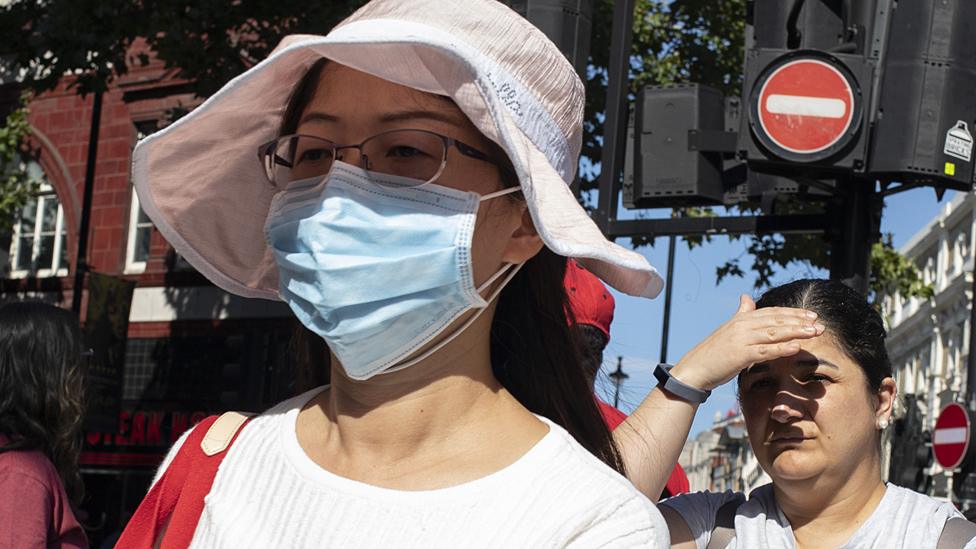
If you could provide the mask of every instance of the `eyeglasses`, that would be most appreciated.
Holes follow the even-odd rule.
[[[270,183],[278,190],[284,190],[292,182],[326,175],[336,160],[343,161],[342,150],[357,149],[360,155],[359,164],[363,169],[391,175],[406,177],[427,183],[436,180],[446,167],[448,147],[454,146],[462,155],[496,165],[504,172],[511,172],[507,167],[487,154],[453,138],[424,130],[403,129],[384,132],[373,136],[358,144],[339,145],[328,140],[312,136],[298,134],[282,136],[259,147],[258,154]]]

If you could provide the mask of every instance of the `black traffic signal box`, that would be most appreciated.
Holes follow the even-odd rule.
[[[976,0],[939,0],[935,1],[901,1],[892,13],[883,65],[883,77],[868,170],[882,178],[938,184],[966,191],[973,187],[973,135],[976,131],[976,38],[972,28],[976,18]]]
[[[714,150],[722,148],[722,141],[734,140],[734,133],[725,132],[725,98],[719,91],[704,85],[689,84],[685,85],[650,86],[639,92],[636,103],[633,146],[635,155],[633,167],[633,185],[625,184],[623,197],[625,208],[656,207],[677,207],[701,204],[719,204],[723,202],[724,191],[722,182],[723,162],[721,153]]]

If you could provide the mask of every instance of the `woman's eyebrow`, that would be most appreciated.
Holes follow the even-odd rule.
[[[840,370],[839,366],[825,359],[819,358],[804,358],[796,360],[796,364],[799,366],[812,367],[820,366],[821,365],[830,367],[835,369]]]
[[[337,123],[339,122],[339,118],[333,115],[324,112],[312,111],[314,112],[309,112],[302,116],[299,122],[299,126],[307,122],[313,121]]]
[[[816,367],[821,365],[840,370],[839,366],[825,359],[814,357],[809,358],[798,358],[795,363],[796,366],[803,367]],[[769,363],[758,363],[742,371],[742,374],[752,375],[767,372],[770,368]]]
[[[378,120],[383,123],[400,122],[422,119],[433,120],[455,125],[463,125],[466,119],[460,114],[426,110],[410,110],[385,113],[379,116]]]
[[[419,120],[433,120],[457,126],[464,126],[467,120],[461,114],[427,110],[409,110],[407,111],[398,111],[383,113],[377,117],[377,121],[381,123],[389,123]],[[299,126],[308,122],[340,123],[341,118],[335,115],[319,111],[313,111],[307,113],[300,118]]]

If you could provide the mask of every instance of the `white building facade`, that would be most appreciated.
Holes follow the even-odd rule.
[[[710,429],[700,433],[694,438],[688,440],[682,450],[679,461],[689,480],[690,492],[707,491],[721,492],[727,490],[749,493],[756,487],[770,482],[769,476],[763,471],[750,446],[743,416],[739,410],[731,410],[725,415],[717,414]]]
[[[931,432],[940,410],[947,404],[964,398],[970,334],[970,306],[972,302],[973,270],[972,246],[976,224],[976,196],[960,193],[940,209],[940,213],[901,248],[900,252],[916,263],[926,283],[932,285],[935,292],[931,299],[905,298],[897,294],[883,297],[883,308],[888,326],[888,347],[899,395],[915,395],[924,430]],[[949,488],[946,472],[934,461],[927,472],[933,478],[929,491],[932,496],[947,497]],[[906,414],[905,399],[899,399],[895,415],[902,418]]]

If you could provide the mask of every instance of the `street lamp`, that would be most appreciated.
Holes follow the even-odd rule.
[[[608,375],[615,385],[614,402],[614,408],[618,407],[619,401],[619,395],[621,386],[625,380],[630,377],[622,369],[622,356],[618,356],[617,369],[609,374]]]

